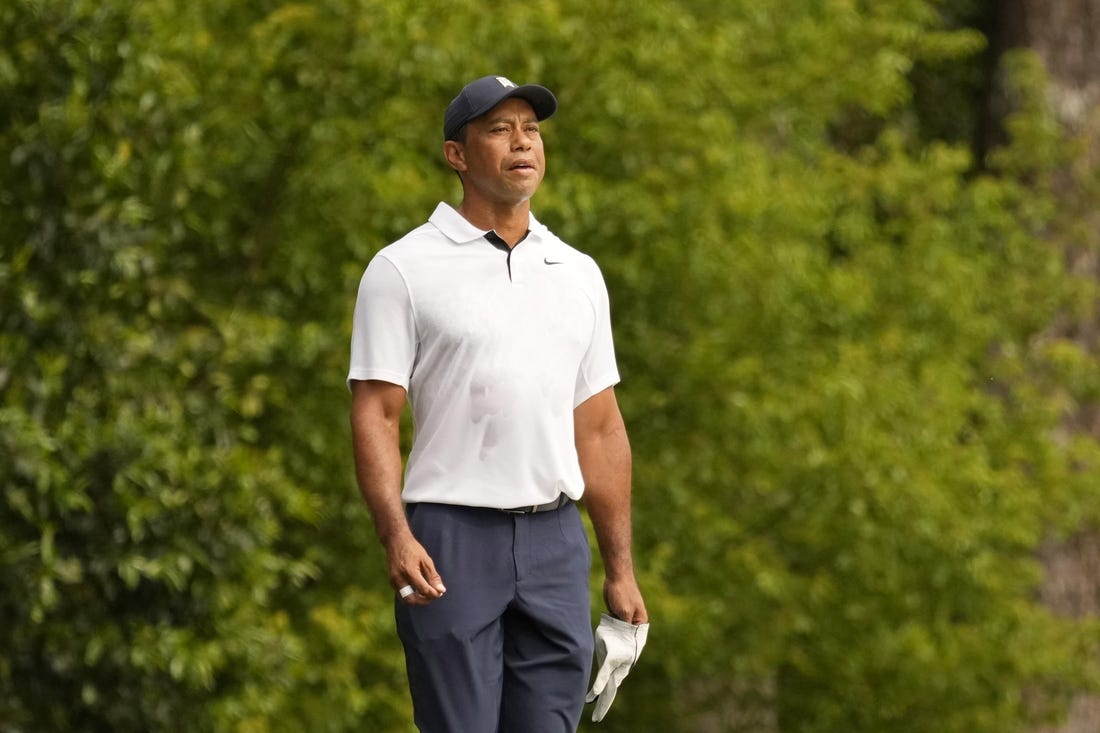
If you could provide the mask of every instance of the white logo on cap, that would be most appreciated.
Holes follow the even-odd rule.
[[[507,78],[498,76],[496,79],[503,87],[508,88],[514,88],[518,86]]]

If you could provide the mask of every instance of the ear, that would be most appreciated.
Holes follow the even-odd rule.
[[[450,166],[456,171],[466,171],[465,153],[464,146],[460,143],[456,141],[445,141],[443,148],[443,153],[444,157]]]

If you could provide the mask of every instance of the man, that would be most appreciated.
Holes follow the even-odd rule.
[[[546,172],[540,122],[555,113],[557,101],[549,89],[490,76],[469,83],[445,110],[443,155],[462,181],[463,197],[457,210],[441,202],[427,222],[376,254],[363,274],[355,310],[349,378],[357,478],[386,555],[417,724],[426,733],[546,733],[576,730],[584,703],[593,650],[588,587],[591,554],[575,502],[583,494],[605,565],[604,597],[607,609],[595,634],[599,671],[587,701],[597,700],[594,719],[601,719],[645,643],[649,620],[632,566],[630,513],[630,448],[612,387],[617,381],[606,289],[595,262],[556,237],[530,213],[530,201]],[[399,419],[407,397],[412,409],[415,433],[402,488]]]

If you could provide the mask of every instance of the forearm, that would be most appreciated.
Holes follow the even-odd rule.
[[[625,427],[620,422],[607,431],[578,443],[578,453],[586,485],[584,502],[596,533],[599,550],[609,580],[633,577],[631,514],[631,481],[632,459]]]
[[[371,513],[379,539],[385,549],[391,586],[396,592],[411,587],[412,593],[401,592],[401,601],[408,605],[424,606],[437,599],[445,592],[445,588],[431,558],[411,532],[401,497],[402,462],[399,445],[400,417],[404,405],[405,390],[401,387],[386,382],[353,382],[353,403],[351,420],[357,479],[362,494]]]
[[[596,533],[605,571],[604,598],[609,612],[617,618],[632,624],[640,624],[649,620],[635,576],[632,552],[631,509],[631,453],[626,429],[611,387],[585,401],[574,410],[575,442],[581,470],[585,483],[584,501]]]
[[[399,445],[400,410],[377,399],[371,399],[368,387],[356,390],[351,417],[352,434],[357,484],[370,512],[380,542],[385,545],[394,537],[408,531],[408,525],[401,497],[402,463]]]

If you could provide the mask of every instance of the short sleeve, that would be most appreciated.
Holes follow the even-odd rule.
[[[399,271],[391,261],[381,254],[372,258],[361,279],[354,312],[348,385],[354,380],[380,380],[408,388],[417,352],[417,342],[414,313],[407,286]]]
[[[596,263],[590,260],[591,272],[587,285],[594,312],[594,322],[590,342],[579,367],[574,394],[574,408],[601,391],[618,383],[620,378],[617,367],[613,343],[609,299],[605,283]]]

